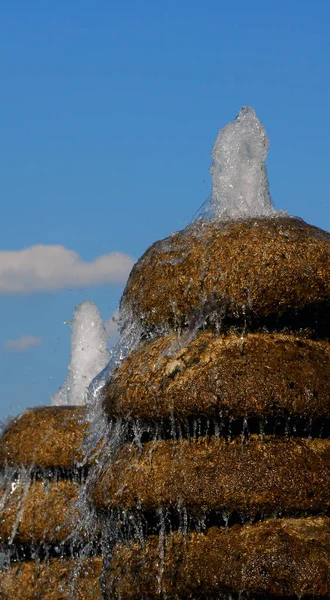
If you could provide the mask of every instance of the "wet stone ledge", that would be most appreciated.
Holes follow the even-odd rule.
[[[79,532],[75,524],[78,524],[78,513],[76,505],[79,495],[79,485],[71,481],[46,482],[38,481],[24,481],[3,486],[0,498],[0,543],[5,544],[47,544],[63,542],[76,531],[77,536]]]
[[[121,301],[121,308],[140,322],[146,331],[168,327],[176,330],[204,323],[206,318],[209,327],[221,327],[227,322],[261,322],[265,325],[269,322],[291,328],[302,323],[322,332],[325,327],[329,331],[327,315],[330,307],[330,234],[297,218],[279,216],[270,218],[256,218],[239,221],[193,223],[190,227],[152,245],[134,266]]]
[[[6,465],[10,467],[21,466],[29,467],[32,465],[38,468],[49,469],[74,469],[83,458],[81,448],[88,431],[88,425],[85,420],[86,414],[85,407],[42,406],[27,410],[10,422],[3,432],[0,438],[0,465],[3,469]]]
[[[168,536],[152,536],[146,540],[144,546],[139,543],[119,544],[114,548],[112,561],[106,572],[106,594],[113,599],[128,600],[149,600],[157,598],[180,599],[204,597],[219,597],[229,592],[256,595],[260,597],[317,596],[330,597],[330,519],[325,517],[311,517],[304,519],[280,519],[249,525],[232,527],[227,530],[213,527],[202,533],[193,532],[187,535],[178,532]]]
[[[65,600],[72,597],[76,600],[102,600],[103,596],[101,590],[101,580],[102,559],[98,557],[86,559],[54,559],[42,561],[29,561],[17,564],[2,572],[0,580],[0,599],[5,600],[33,600],[47,598],[47,600]]]
[[[221,438],[199,438],[194,442],[169,440],[146,443],[142,448],[128,444],[121,449],[90,485],[90,494],[94,505],[101,510],[117,508],[128,510],[155,511],[159,508],[170,509],[181,503],[191,516],[204,511],[220,510],[230,513],[234,511],[247,513],[251,518],[259,512],[271,513],[284,511],[289,514],[300,512],[324,513],[330,509],[330,440],[301,438],[284,439],[276,436],[265,436],[263,440],[256,436],[251,436],[247,441],[238,437],[230,441]]]
[[[144,343],[128,357],[114,373],[105,390],[103,407],[109,416],[126,419],[138,419],[142,421],[173,420],[173,422],[193,419],[219,417],[235,419],[242,417],[260,419],[267,417],[282,419],[292,415],[298,418],[330,419],[329,393],[330,385],[330,342],[304,339],[291,335],[275,334],[217,335],[211,332],[198,332],[193,340],[172,335]]]

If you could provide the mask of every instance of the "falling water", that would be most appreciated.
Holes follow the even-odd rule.
[[[151,439],[150,464],[158,440],[172,437],[174,452],[181,452],[185,442],[196,445],[202,437],[211,437],[220,443],[223,438],[231,439],[240,433],[243,452],[245,439],[256,427],[261,439],[267,434],[278,433],[264,422],[251,425],[245,417],[237,423],[225,420],[222,416],[198,418],[179,423],[173,415],[167,430],[163,423],[155,424],[155,429],[138,420],[133,420],[128,424],[120,419],[108,418],[105,414],[103,405],[104,389],[115,371],[130,354],[145,338],[149,341],[159,335],[159,331],[150,333],[125,310],[121,314],[121,338],[108,356],[104,330],[98,311],[92,303],[84,303],[75,314],[72,325],[72,358],[68,378],[60,392],[53,399],[53,404],[87,404],[87,420],[90,426],[89,435],[84,444],[84,457],[78,465],[79,469],[88,466],[87,486],[82,484],[78,503],[79,513],[76,530],[71,539],[73,546],[80,544],[80,559],[91,557],[95,551],[102,554],[106,562],[110,560],[113,545],[119,540],[128,541],[134,539],[143,547],[150,532],[159,536],[159,557],[158,592],[162,590],[162,580],[167,543],[172,533],[172,524],[176,522],[178,530],[185,538],[193,526],[198,531],[205,531],[212,521],[226,529],[238,518],[224,507],[216,515],[208,514],[205,506],[198,516],[192,516],[180,497],[176,506],[168,511],[160,505],[151,525],[146,522],[139,497],[135,513],[121,509],[113,509],[103,515],[100,532],[100,516],[93,505],[90,491],[105,467],[109,468],[113,455],[125,442],[142,452],[145,438]],[[251,107],[243,107],[235,119],[219,132],[212,153],[212,194],[207,216],[215,221],[259,217],[270,217],[277,214],[271,200],[265,163],[268,149],[268,139],[264,128]],[[196,318],[196,325],[177,337],[166,352],[167,356],[188,345],[205,321],[205,315],[201,313],[200,319]],[[6,494],[10,495],[12,482],[7,476]],[[25,485],[27,494],[31,479],[27,476]],[[288,438],[292,433],[287,423],[285,433]],[[243,523],[247,516],[243,512],[239,516]],[[82,526],[85,533],[85,541],[81,539]],[[13,542],[17,527],[16,522],[12,537]]]
[[[209,211],[211,219],[235,219],[256,216],[268,216],[276,214],[270,197],[265,163],[268,147],[268,139],[265,131],[252,108],[244,107],[235,120],[220,131],[212,153],[213,163],[211,169],[213,181],[211,206]],[[90,424],[90,433],[85,445],[85,463],[97,457],[97,464],[91,469],[86,486],[81,488],[79,505],[81,517],[90,536],[96,535],[98,524],[98,516],[93,510],[88,494],[88,489],[98,477],[105,465],[109,468],[111,458],[119,447],[128,439],[142,451],[141,439],[147,433],[144,424],[138,421],[132,422],[130,435],[127,430],[127,425],[119,420],[108,421],[103,410],[103,390],[113,373],[137,346],[146,334],[141,324],[134,321],[129,313],[123,313],[121,317],[121,334],[119,342],[112,351],[109,363],[93,380],[88,389],[88,407],[87,418]],[[137,539],[142,546],[144,542],[143,527],[137,524],[140,516],[115,510],[110,512],[102,527],[102,536],[99,542],[104,556],[111,555],[111,547],[119,538],[124,540]],[[164,546],[171,520],[160,507],[154,525],[155,533],[159,533],[160,566],[159,581],[160,587]],[[204,320],[202,317],[192,331],[188,331],[173,344],[167,353],[171,353],[191,340]],[[193,423],[188,425],[188,434],[195,441],[201,433],[201,419],[194,419]],[[183,515],[183,525],[178,527],[184,536],[188,531],[188,516],[186,507],[179,502],[178,515]],[[170,434],[173,439],[182,442],[181,425],[172,421]],[[154,441],[162,437],[162,432],[148,433]],[[88,556],[91,547],[88,542],[82,551],[82,556]],[[218,518],[228,524],[229,515],[225,512]],[[215,423],[215,430],[220,432],[222,424]]]

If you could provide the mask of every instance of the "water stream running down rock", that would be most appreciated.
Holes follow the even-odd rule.
[[[252,108],[243,107],[235,120],[219,132],[212,154],[212,196],[205,212],[185,229],[152,245],[134,266],[122,298],[120,311],[121,335],[108,363],[89,385],[86,406],[56,406],[31,409],[7,426],[0,441],[3,490],[0,505],[0,538],[3,559],[0,598],[105,599],[110,600],[174,600],[230,598],[330,598],[330,325],[330,234],[282,212],[276,212],[270,198],[265,163],[268,146],[267,134]]]

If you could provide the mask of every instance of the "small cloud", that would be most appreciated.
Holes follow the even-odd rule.
[[[60,245],[40,245],[32,246],[26,249],[17,251],[0,251],[0,294],[14,294],[50,291],[80,286],[85,287],[95,285],[125,283],[134,262],[130,256],[120,252],[113,252],[109,254],[100,256],[90,262],[82,260],[79,254]]]
[[[43,342],[42,338],[36,337],[31,335],[22,336],[17,339],[10,339],[5,342],[4,347],[5,349],[17,352],[23,352],[34,346],[39,346]]]

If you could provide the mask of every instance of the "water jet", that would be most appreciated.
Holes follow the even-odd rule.
[[[330,336],[329,325],[330,291],[330,234],[274,208],[269,191],[265,162],[268,146],[266,132],[252,109],[244,106],[235,120],[219,133],[212,153],[212,198],[203,214],[186,228],[151,246],[133,268],[121,301],[121,338],[107,365],[90,384],[86,407],[55,407],[30,410],[7,427],[0,441],[0,462],[4,470],[0,538],[7,559],[0,586],[2,598],[35,597],[68,598],[144,599],[287,598],[330,597]],[[58,529],[50,526],[58,508],[68,516]],[[46,514],[45,520],[30,517],[31,507],[24,516],[25,504]],[[49,579],[55,591],[48,595]]]

